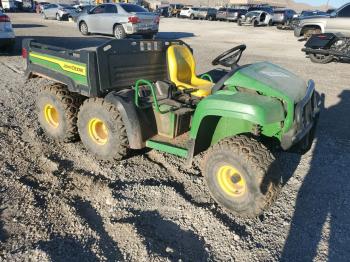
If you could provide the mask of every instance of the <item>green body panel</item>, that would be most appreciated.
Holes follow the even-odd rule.
[[[146,143],[146,146],[157,150],[175,155],[185,158],[186,158],[188,154],[188,150],[184,148],[179,147],[172,145],[156,141],[150,140],[149,139]]]
[[[88,86],[88,82],[86,72],[86,65],[81,63],[69,60],[59,58],[59,57],[50,56],[42,53],[38,54],[31,52],[29,55],[29,59],[31,63],[39,65],[46,68],[60,73],[72,79],[75,83],[83,85]],[[70,69],[66,70],[64,66],[70,66],[70,68],[82,69],[79,73],[75,73],[74,70]]]
[[[230,89],[234,89],[237,87],[245,88],[257,91],[266,96],[278,98],[285,103],[285,110],[287,113],[284,121],[283,132],[285,133],[292,127],[294,119],[294,105],[298,102],[305,96],[307,87],[306,83],[300,78],[294,74],[276,65],[266,62],[260,62],[241,69],[225,82],[225,85]]]
[[[247,132],[251,132],[254,124],[257,124],[261,126],[265,129],[267,134],[271,134],[271,125],[275,123],[281,124],[279,123],[285,119],[283,104],[278,100],[273,98],[251,93],[239,92],[226,90],[224,91],[219,91],[212,95],[204,99],[198,104],[192,120],[192,124],[190,134],[191,138],[195,139],[197,135],[202,122],[207,116],[216,116],[221,117],[216,126],[211,128],[216,128],[213,139],[215,141],[221,138]],[[278,130],[274,130],[277,132],[273,135],[277,136]]]

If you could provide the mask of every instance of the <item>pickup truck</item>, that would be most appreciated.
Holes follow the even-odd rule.
[[[350,37],[350,3],[347,3],[331,13],[330,15],[326,15],[314,17],[308,17],[301,19],[297,23],[294,28],[294,35],[297,37],[309,37],[314,34],[327,33],[340,33],[346,37]]]

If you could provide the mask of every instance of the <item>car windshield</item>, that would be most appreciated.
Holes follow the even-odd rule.
[[[148,12],[148,11],[140,6],[131,4],[120,4],[120,5],[125,11],[130,13],[133,12],[137,13],[140,12]]]

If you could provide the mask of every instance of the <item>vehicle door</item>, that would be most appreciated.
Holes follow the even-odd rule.
[[[350,4],[348,4],[341,9],[331,14],[331,18],[328,19],[326,25],[325,32],[334,33],[341,33],[348,37],[350,37]]]
[[[93,33],[101,33],[102,29],[104,25],[103,16],[105,12],[106,8],[106,7],[105,3],[94,8],[88,15],[86,22],[90,32]]]

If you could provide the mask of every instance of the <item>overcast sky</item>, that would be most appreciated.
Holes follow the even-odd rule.
[[[327,4],[327,0],[294,0],[297,2],[301,2],[310,4],[314,5],[318,5]],[[350,2],[350,0],[330,0],[328,4],[334,7],[338,7],[346,3]]]

